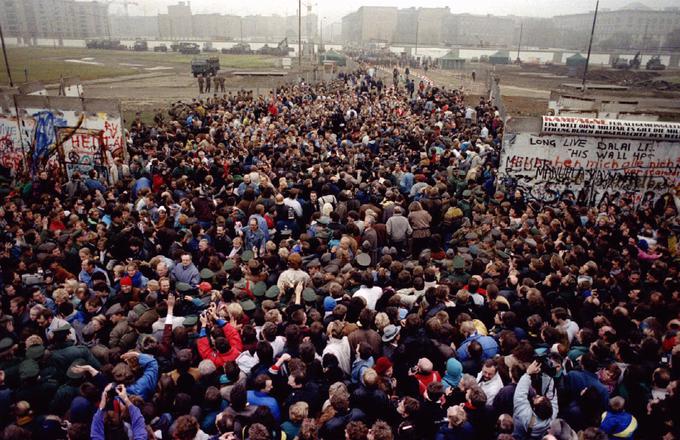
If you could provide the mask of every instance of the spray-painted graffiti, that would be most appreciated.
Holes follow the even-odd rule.
[[[18,124],[14,121],[2,118],[4,119],[0,119],[0,164],[5,167],[14,170],[20,169],[23,165],[24,152],[22,146],[18,131]]]
[[[16,173],[24,172],[26,164],[25,157],[26,153],[30,148],[30,141],[34,127],[34,123],[33,119],[26,119],[19,121],[14,117],[7,118],[5,117],[0,117],[0,165],[4,167],[8,168]]]
[[[637,203],[653,203],[656,198],[674,191],[680,184],[680,143],[673,141],[658,141],[646,139],[627,139],[592,137],[584,135],[573,136],[559,135],[540,135],[529,133],[515,133],[505,138],[499,174],[502,179],[512,179],[516,187],[524,191],[529,198],[545,202],[555,201],[566,192],[572,193],[576,198],[595,205],[602,200],[616,200],[621,197],[625,197]]]
[[[43,111],[34,115],[35,121],[35,125],[34,144],[32,158],[32,170],[34,174],[49,158],[55,155],[57,146],[55,117],[53,113],[49,111]]]
[[[22,116],[19,120],[14,112],[8,117],[0,117],[0,166],[11,168],[17,175],[29,172],[34,174],[43,169],[66,171],[69,178],[75,170],[86,173],[91,169],[97,169],[105,177],[115,157],[125,157],[125,144],[121,118],[119,114],[110,114],[106,112],[88,113],[78,110],[62,110],[54,108],[40,108],[22,107],[21,96],[16,96],[16,111]],[[83,101],[79,98],[74,98],[73,106],[82,105]],[[96,102],[88,107],[96,107]]]
[[[123,157],[123,151],[122,135],[120,130],[120,124],[114,121],[105,120],[104,127],[102,135],[102,139],[107,151],[111,153],[112,157]]]
[[[75,130],[67,129],[58,130],[58,137],[61,147],[66,171],[69,178],[77,171],[82,174],[86,174],[92,169],[96,169],[101,172],[106,169],[106,164],[104,151],[105,147],[103,140],[102,132],[94,130],[79,129]]]

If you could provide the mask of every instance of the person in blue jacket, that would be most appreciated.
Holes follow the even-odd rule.
[[[259,374],[254,381],[254,390],[247,390],[247,401],[249,405],[258,406],[265,406],[269,408],[277,423],[281,423],[281,413],[277,400],[269,394],[273,387],[272,384],[272,380],[267,374]]]
[[[609,399],[609,410],[602,413],[600,429],[610,436],[617,438],[629,439],[633,438],[638,426],[637,419],[631,414],[625,411],[625,398],[618,396]]]
[[[447,411],[447,416],[448,424],[440,428],[435,437],[435,440],[471,440],[475,438],[474,434],[474,430],[471,424],[467,420],[467,415],[462,406],[450,406]]]
[[[159,376],[159,368],[158,363],[153,356],[133,351],[129,351],[121,356],[121,361],[128,362],[135,358],[141,370],[143,371],[142,376],[132,383],[127,388],[127,393],[134,395],[138,395],[146,401],[150,400],[155,391]],[[112,371],[114,377],[119,382],[125,382],[129,381],[130,368],[127,364],[119,363]]]
[[[457,357],[461,362],[469,359],[468,347],[471,342],[476,341],[481,345],[483,351],[482,356],[482,360],[492,358],[497,354],[499,350],[497,342],[493,337],[481,335],[478,333],[472,321],[466,321],[461,324],[461,333],[465,335],[465,339],[457,350]]]
[[[592,354],[586,353],[580,357],[581,370],[573,370],[568,373],[565,380],[565,386],[570,396],[579,396],[582,390],[592,386],[597,390],[601,398],[601,408],[606,407],[609,396],[609,391],[607,387],[601,383],[596,373],[598,367],[597,362]]]
[[[128,438],[127,429],[121,415],[124,406],[127,410],[130,417],[130,425],[129,430],[132,434],[132,440],[147,440],[148,436],[144,418],[141,413],[140,409],[135,406],[130,400],[125,385],[121,384],[115,387],[115,396],[112,402],[108,401],[108,392],[114,390],[114,384],[110,383],[104,390],[101,397],[99,408],[96,412],[92,420],[90,435],[91,440],[105,440],[108,438],[117,438],[116,433],[122,434]],[[106,417],[106,412],[113,412],[112,416]],[[107,405],[110,403],[111,408],[107,410]]]

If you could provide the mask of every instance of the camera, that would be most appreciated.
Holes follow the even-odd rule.
[[[36,285],[44,284],[44,279],[43,275],[36,273],[34,274],[23,274],[21,277],[22,284],[27,287],[31,286]]]
[[[536,356],[534,360],[539,363],[541,368],[541,372],[551,377],[555,377],[557,374],[557,367],[555,366],[553,361],[548,353]]]
[[[107,391],[107,402],[111,402],[112,403],[115,398],[118,394],[117,389],[118,385],[116,382],[112,388]]]

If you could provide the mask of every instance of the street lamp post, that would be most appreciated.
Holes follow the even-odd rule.
[[[0,24],[0,40],[1,42],[3,55],[9,81],[10,87],[14,86],[11,74],[11,71],[9,63],[5,44],[4,35],[2,30],[2,26]]]
[[[298,50],[299,68],[301,72],[302,70],[302,40],[301,36],[302,20],[301,21],[302,14],[301,9],[302,5],[302,1],[300,0],[299,0],[298,15]]]
[[[328,17],[323,17],[321,18],[320,35],[320,39],[319,52],[325,52],[324,48],[323,47],[323,32],[324,20]]]
[[[597,16],[599,5],[599,0],[597,0],[593,18],[593,20],[590,37],[589,42],[587,55],[586,62],[584,69],[582,81],[582,91],[585,92],[586,88],[586,80],[589,64],[591,53],[593,39]]]
[[[417,56],[418,48],[418,43],[419,25],[419,15],[416,19],[415,41],[415,46],[414,55]]]

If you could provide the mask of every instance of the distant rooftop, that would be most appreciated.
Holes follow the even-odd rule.
[[[654,10],[641,2],[633,2],[629,4],[624,6],[619,10],[632,10],[645,11],[649,11]]]

